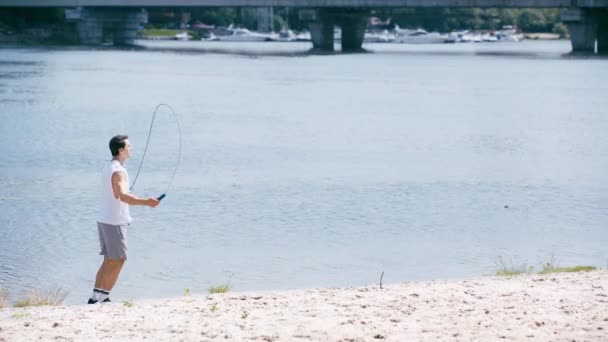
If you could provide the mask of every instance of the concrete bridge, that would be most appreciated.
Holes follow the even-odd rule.
[[[335,25],[342,27],[342,51],[360,51],[362,44],[368,16],[372,9],[416,7],[445,7],[449,8],[466,7],[489,8],[562,8],[561,19],[568,27],[571,38],[573,53],[594,53],[597,42],[597,53],[608,54],[608,0],[128,0],[0,0],[0,7],[62,7],[73,10],[66,11],[66,17],[78,22],[78,30],[81,43],[94,45],[101,43],[104,29],[112,28],[114,43],[120,45],[132,45],[141,24],[147,21],[145,8],[162,7],[286,7],[300,8],[300,18],[308,22],[312,38],[313,48],[322,51],[333,51],[334,46],[333,30]]]

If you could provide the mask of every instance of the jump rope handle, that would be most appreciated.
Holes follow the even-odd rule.
[[[158,200],[160,201],[166,197],[166,194],[162,194],[161,196],[157,197],[157,201]]]

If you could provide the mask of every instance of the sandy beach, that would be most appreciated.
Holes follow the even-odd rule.
[[[502,341],[608,341],[608,270],[599,270],[591,272],[523,275],[509,278],[491,276],[459,280],[412,282],[380,286],[372,285],[363,287],[257,292],[233,292],[209,295],[196,295],[167,299],[128,301],[116,298],[116,302],[107,304],[0,309],[0,341],[66,340],[71,341],[109,340],[198,341],[224,340],[291,341]]]

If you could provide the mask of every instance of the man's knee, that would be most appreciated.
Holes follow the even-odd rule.
[[[114,267],[123,266],[126,260],[127,259],[113,259],[105,258],[104,261],[105,264],[111,267]]]

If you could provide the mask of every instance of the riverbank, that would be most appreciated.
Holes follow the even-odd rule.
[[[418,340],[483,341],[497,340],[518,341],[605,341],[608,334],[608,270],[600,270],[589,272],[524,275],[513,277],[483,277],[464,280],[448,280],[420,282],[341,289],[319,289],[269,292],[216,294],[205,296],[185,296],[180,298],[134,301],[121,301],[110,304],[22,308],[8,308],[0,310],[0,341],[45,340],[72,340],[77,341],[109,339],[170,341],[179,340],[340,341],[370,341],[375,340],[398,341]]]

